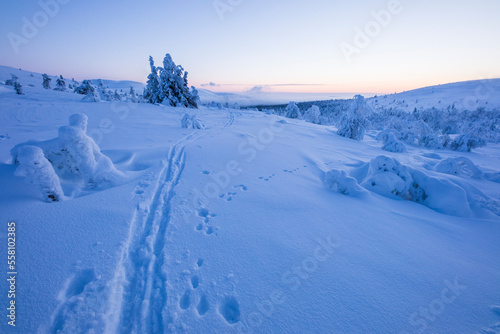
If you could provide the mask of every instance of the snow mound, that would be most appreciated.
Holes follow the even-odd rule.
[[[483,172],[469,159],[465,157],[459,157],[455,158],[448,158],[441,161],[434,167],[434,170],[438,172],[453,175],[461,176],[465,176],[479,179],[483,177]]]
[[[205,127],[205,126],[201,121],[197,119],[196,115],[194,115],[190,116],[189,114],[185,114],[181,121],[182,128],[202,129],[206,128]]]
[[[111,187],[120,184],[124,179],[124,175],[114,167],[113,163],[108,157],[101,153],[100,149],[91,137],[87,136],[86,132],[88,116],[82,114],[75,114],[69,117],[70,126],[61,126],[58,132],[59,136],[54,139],[46,141],[29,141],[16,146],[10,151],[15,164],[21,164],[23,157],[21,154],[26,150],[22,149],[27,146],[35,146],[40,148],[46,161],[50,163],[58,177],[63,180],[68,179],[72,180],[76,179],[80,180],[84,188],[91,189],[102,189]]]
[[[358,196],[366,192],[362,187],[360,187],[355,178],[348,176],[346,172],[342,170],[331,170],[325,173],[324,180],[325,185],[330,189],[336,192],[346,195],[354,197]]]
[[[391,130],[385,130],[381,132],[377,135],[377,140],[382,141],[383,144],[382,149],[386,151],[397,153],[402,153],[407,151],[407,149],[404,143],[399,140],[395,130],[389,129]]]
[[[500,202],[487,196],[470,184],[429,175],[421,171],[402,164],[396,159],[385,156],[377,156],[369,162],[368,170],[363,172],[363,176],[355,170],[350,173],[354,175],[359,174],[356,179],[341,170],[332,170],[326,173],[323,181],[328,188],[339,193],[355,197],[367,190],[392,199],[403,199],[421,204],[441,213],[454,216],[465,217],[473,217],[473,209],[482,211],[477,213],[483,216],[486,209],[486,216],[493,214],[500,215]],[[470,160],[462,158],[444,160],[436,166],[436,170],[442,171],[448,174],[467,175],[474,177],[482,177],[482,173]]]
[[[391,198],[398,197],[419,203],[442,213],[457,216],[470,217],[471,213],[465,190],[450,181],[430,176],[422,172],[405,165],[400,164],[398,160],[385,156],[378,156],[370,161],[370,165],[367,178],[362,182],[361,186],[380,195]]]
[[[27,145],[19,148],[17,156],[18,166],[15,172],[16,176],[26,177],[27,180],[39,187],[42,192],[44,199],[48,202],[56,202],[61,200],[64,196],[59,179],[53,167],[44,155],[41,148],[34,146]]]

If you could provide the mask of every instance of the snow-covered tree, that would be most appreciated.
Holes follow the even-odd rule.
[[[158,75],[158,69],[159,68],[155,67],[153,58],[150,55],[149,60],[150,64],[151,72],[148,76],[147,85],[142,96],[150,103],[156,104],[161,102],[160,97],[160,81]]]
[[[84,80],[81,85],[75,88],[74,91],[74,92],[79,94],[86,95],[91,91],[96,90],[96,87],[91,84],[93,83],[89,80]]]
[[[454,141],[450,143],[450,148],[457,151],[464,152],[471,152],[472,149],[478,148],[486,146],[486,142],[484,139],[473,136],[469,134],[464,134],[459,136],[454,140]]]
[[[85,95],[85,96],[82,100],[82,102],[97,102],[101,100],[100,95],[96,86],[94,86],[90,80],[85,80],[81,83],[83,84],[76,88],[75,88],[74,92],[76,93]]]
[[[11,75],[11,79],[7,79],[5,82],[5,85],[10,86],[14,86],[14,83],[18,81],[18,77],[16,75],[12,74]]]
[[[163,103],[175,107],[180,106],[184,107],[197,108],[199,99],[196,90],[189,90],[188,81],[188,72],[184,71],[183,67],[174,63],[170,54],[167,53],[163,61],[163,67],[155,67],[154,62],[152,57],[150,57],[150,62],[151,72],[148,78],[148,83],[144,93],[144,98],[151,103]]]
[[[320,124],[320,117],[321,113],[319,108],[317,105],[313,105],[304,113],[303,117],[306,121],[317,124]]]
[[[337,134],[341,136],[357,140],[362,140],[366,131],[368,127],[369,123],[366,117],[370,112],[370,109],[367,105],[365,100],[363,96],[359,95],[354,97],[352,104],[350,108],[347,112],[343,113],[340,120],[338,129]]]
[[[17,81],[16,80],[13,84],[14,88],[16,92],[16,94],[20,95],[24,95],[23,88],[22,90],[22,85]]]
[[[52,79],[46,74],[42,74],[43,82],[42,84],[43,88],[47,89],[51,89],[50,84],[50,83]]]
[[[117,101],[121,101],[122,100],[121,96],[117,91],[116,89],[113,96],[113,99]]]
[[[287,106],[285,110],[285,117],[295,119],[297,119],[301,117],[301,113],[299,107],[294,103],[296,102],[291,101]]]
[[[64,79],[61,74],[61,76],[57,79],[56,84],[56,88],[54,88],[54,90],[59,91],[66,91],[66,84]]]
[[[191,93],[189,97],[188,95],[188,105],[194,108],[198,108],[198,106],[200,103],[200,99],[199,94],[195,87],[193,86],[191,86]],[[239,106],[236,106],[238,107],[233,109],[239,109]]]

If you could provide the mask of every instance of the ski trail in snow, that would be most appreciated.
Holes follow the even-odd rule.
[[[229,111],[229,118],[228,122],[224,125],[224,129],[225,128],[232,126],[234,122],[235,118],[234,113],[229,110],[228,113]]]
[[[152,198],[148,201],[140,203],[136,209],[130,226],[129,235],[117,267],[111,289],[108,313],[106,317],[106,333],[125,332],[163,332],[168,324],[166,305],[166,284],[167,274],[164,267],[165,259],[164,249],[165,245],[165,233],[170,220],[171,207],[170,203],[175,194],[174,189],[178,183],[185,165],[185,156],[184,149],[187,144],[199,137],[192,133],[172,146],[168,154],[167,162],[160,172]]]

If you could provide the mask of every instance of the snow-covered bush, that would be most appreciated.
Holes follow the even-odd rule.
[[[93,85],[91,81],[89,80],[84,80],[81,85],[75,88],[74,91],[76,93],[86,95],[82,98],[82,102],[97,102],[101,100],[99,92],[97,87]]]
[[[388,134],[388,138],[387,139],[382,147],[383,150],[396,153],[403,153],[407,151],[405,144],[397,139],[394,134]]]
[[[205,127],[203,123],[201,121],[197,119],[196,115],[194,115],[190,116],[189,114],[185,114],[181,121],[182,128],[202,129],[206,128]]]
[[[294,103],[296,102],[290,102],[286,108],[285,111],[285,117],[293,119],[296,119],[301,118],[301,113],[299,107]]]
[[[399,133],[395,130],[390,129],[382,131],[377,135],[376,139],[382,142],[383,144],[382,149],[388,151],[398,153],[402,153],[407,151],[406,146],[399,139],[398,141]]]
[[[395,159],[385,156],[378,156],[370,161],[368,176],[360,185],[369,190],[384,196],[389,197],[399,196],[404,198],[408,197],[408,192],[411,186],[412,179],[410,173],[409,168],[401,164]]]
[[[422,146],[432,149],[442,149],[443,147],[442,141],[438,135],[433,133],[429,133],[431,134],[422,135],[419,139],[419,145]]]
[[[56,91],[62,91],[62,92],[66,91],[66,83],[64,79],[61,74],[61,76],[57,79],[56,84],[56,88],[53,89]]]
[[[20,95],[24,95],[23,88],[22,90],[22,85],[17,81],[16,80],[13,84],[16,94]]]
[[[355,178],[348,176],[346,172],[342,170],[331,170],[326,172],[324,176],[324,182],[327,187],[332,190],[339,193],[346,195],[355,197],[361,195],[366,191],[361,187],[360,187]]]
[[[59,180],[53,167],[46,158],[41,148],[34,146],[27,145],[19,148],[17,154],[17,158],[18,166],[15,172],[16,176],[26,177],[27,180],[39,187],[42,192],[44,199],[48,202],[54,202],[62,200],[64,196]]]
[[[363,96],[356,95],[348,112],[342,114],[339,124],[337,134],[341,136],[357,140],[362,140],[366,131],[368,127],[368,121],[366,117],[370,111]]]
[[[18,77],[16,75],[12,74],[11,75],[11,79],[7,79],[5,82],[5,85],[10,86],[14,86],[14,83],[18,81]]]
[[[75,88],[74,91],[74,92],[79,94],[86,95],[90,93],[90,92],[97,91],[97,87],[93,85],[91,81],[89,80],[84,80],[81,85]]]
[[[401,164],[395,159],[384,156],[378,156],[370,161],[370,165],[368,175],[361,184],[364,188],[390,198],[400,197],[404,199],[419,203],[442,213],[458,216],[470,217],[471,213],[470,206],[466,190],[458,185],[453,183],[448,180],[430,176],[422,172]]]
[[[448,174],[460,176],[465,176],[479,179],[483,177],[483,172],[469,159],[465,157],[458,157],[456,158],[448,158],[441,161],[434,167],[435,171]]]
[[[319,107],[315,105],[314,105],[305,111],[305,112],[303,116],[303,119],[309,122],[317,124],[320,124],[320,119],[321,113]]]
[[[46,74],[42,74],[43,81],[42,83],[42,87],[45,89],[51,89],[50,84],[50,83],[52,79]]]
[[[453,150],[459,151],[462,152],[471,152],[472,149],[478,148],[486,146],[486,142],[484,139],[472,136],[468,134],[464,134],[459,136],[452,141],[449,146]]]
[[[15,163],[19,163],[19,150],[25,146],[36,146],[41,148],[46,158],[52,165],[58,176],[62,179],[69,179],[80,178],[85,188],[103,188],[112,186],[122,181],[123,177],[122,173],[116,169],[109,158],[102,154],[99,148],[92,138],[86,135],[85,131],[87,127],[87,116],[83,114],[75,114],[70,117],[70,126],[59,127],[59,136],[54,139],[41,142],[35,141],[31,141],[17,145],[11,150],[11,154]]]

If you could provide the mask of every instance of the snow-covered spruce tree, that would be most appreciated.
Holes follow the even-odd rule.
[[[356,95],[353,100],[352,104],[350,108],[347,112],[343,113],[340,120],[338,129],[337,134],[344,137],[353,139],[358,140],[363,140],[365,132],[368,127],[369,123],[366,117],[369,114],[370,110],[366,103],[364,97],[360,95]]]
[[[160,97],[160,81],[158,75],[158,69],[159,68],[155,67],[153,58],[150,55],[149,60],[150,64],[151,72],[148,76],[147,85],[144,90],[143,97],[150,103],[155,104],[161,102]]]
[[[120,101],[122,100],[122,98],[120,94],[118,93],[116,89],[115,90],[115,91],[113,95],[113,100]]]
[[[74,92],[79,94],[86,95],[91,91],[96,89],[96,87],[91,84],[93,83],[89,80],[84,80],[81,85],[75,88],[74,91]]]
[[[301,113],[299,107],[294,103],[296,102],[291,101],[287,106],[285,110],[285,117],[293,119],[296,119],[301,118]]]
[[[64,79],[61,74],[61,76],[57,79],[56,84],[56,88],[54,88],[54,90],[59,91],[66,91],[66,84]]]
[[[20,95],[24,95],[23,89],[21,84],[19,83],[18,78],[18,77],[12,74],[11,75],[11,79],[6,81],[6,84],[13,86],[14,90],[15,90],[16,94]]]
[[[320,124],[320,117],[321,113],[319,108],[317,105],[313,105],[304,113],[303,117],[306,121],[317,124]]]
[[[17,160],[18,166],[15,172],[16,176],[26,177],[28,181],[39,187],[42,192],[44,199],[48,202],[56,202],[61,200],[64,196],[59,179],[53,167],[44,155],[43,150],[39,147],[27,145],[19,148],[17,156]]]
[[[191,90],[190,97],[188,97],[188,105],[194,108],[198,108],[198,106],[200,103],[200,99],[199,94],[195,87],[193,86],[191,86]],[[233,108],[235,109],[239,109],[239,105],[237,108]]]
[[[50,83],[52,79],[46,74],[42,74],[43,81],[42,84],[43,88],[47,89],[51,89],[50,84]]]
[[[189,72],[184,71],[183,67],[174,63],[170,54],[166,54],[163,63],[163,68],[158,68],[160,74],[159,77],[160,90],[159,97],[160,102],[175,107],[179,106],[183,107],[196,108],[198,107],[198,103],[194,92],[189,90],[188,81],[187,77]]]
[[[18,81],[18,77],[16,75],[12,74],[11,75],[11,79],[7,79],[5,82],[5,85],[10,86],[14,86],[14,83]]]

